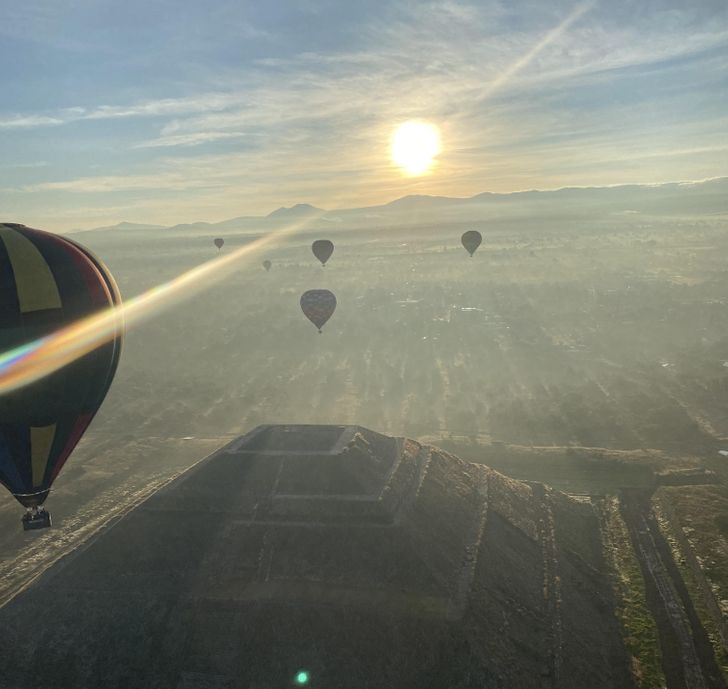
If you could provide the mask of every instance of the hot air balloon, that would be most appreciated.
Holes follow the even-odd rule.
[[[50,515],[42,506],[56,477],[98,410],[109,388],[117,367],[121,349],[122,325],[120,319],[108,341],[84,356],[37,381],[0,395],[0,481],[27,510],[22,523],[26,530],[50,526]],[[15,224],[0,224],[0,353],[47,335],[95,312],[121,304],[121,297],[112,276],[102,262],[82,246],[63,237]]]
[[[214,241],[215,246],[220,250],[224,244],[224,239],[222,238],[215,238]]]
[[[269,271],[272,265],[271,261],[267,259],[265,260],[264,260],[262,264],[266,271]]]
[[[463,233],[461,240],[463,245],[470,255],[472,257],[475,252],[482,242],[482,237],[481,233],[475,230],[470,230]]]
[[[320,334],[323,326],[329,319],[336,309],[337,302],[334,294],[328,290],[322,289],[308,290],[301,296],[300,305],[303,312],[306,316],[318,329]]]
[[[333,253],[334,247],[333,243],[329,240],[320,239],[313,242],[312,246],[312,250],[315,256],[319,259],[323,266],[324,266]]]

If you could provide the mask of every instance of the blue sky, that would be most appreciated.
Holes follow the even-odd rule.
[[[73,0],[57,1],[26,0],[0,5],[0,158],[0,219],[59,230],[129,221],[167,224],[266,213],[279,206],[305,202],[326,208],[371,205],[414,192],[466,196],[477,192],[700,179],[728,175],[728,4],[722,0],[615,0],[577,3],[564,1],[400,2],[295,0],[290,2],[221,2]],[[441,128],[443,149],[430,175],[404,178],[388,159],[389,139],[396,125],[410,118],[430,120]]]

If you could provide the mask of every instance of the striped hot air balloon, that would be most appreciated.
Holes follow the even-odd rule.
[[[33,383],[0,395],[0,481],[29,512],[24,518],[25,529],[50,525],[49,513],[39,509],[47,497],[53,482],[99,408],[109,388],[119,360],[123,328],[120,321],[118,327],[109,341],[55,372]],[[112,276],[100,260],[83,247],[67,238],[15,224],[0,224],[0,354],[49,334],[95,312],[121,303],[120,294]]]

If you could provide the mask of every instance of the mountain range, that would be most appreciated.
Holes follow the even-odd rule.
[[[568,187],[552,190],[533,190],[504,193],[485,192],[466,198],[420,195],[409,195],[382,205],[348,209],[326,210],[304,203],[279,208],[264,216],[245,215],[217,222],[201,221],[165,226],[124,222],[111,226],[92,228],[93,231],[179,231],[214,232],[257,231],[274,228],[292,222],[315,217],[318,222],[346,227],[379,226],[394,224],[428,225],[445,222],[512,221],[547,221],[602,217],[607,216],[613,221],[620,216],[637,219],[641,216],[676,218],[700,216],[722,216],[728,214],[728,176],[695,182],[674,182],[658,184],[631,184],[603,187]]]

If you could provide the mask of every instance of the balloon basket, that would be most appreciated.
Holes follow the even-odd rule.
[[[46,510],[42,508],[26,512],[22,519],[23,529],[27,531],[51,527],[51,514]]]

